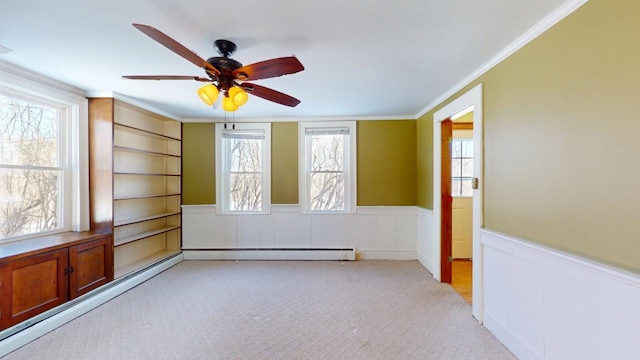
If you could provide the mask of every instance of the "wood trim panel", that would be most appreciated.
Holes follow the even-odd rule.
[[[453,122],[452,125],[452,129],[455,130],[473,130],[473,123],[471,122]]]
[[[90,207],[90,229],[111,234],[113,226],[113,133],[114,99],[110,98],[89,98],[89,169]]]
[[[451,283],[451,263],[449,259],[452,255],[452,203],[453,199],[451,195],[451,144],[453,125],[452,120],[446,120],[441,122],[442,131],[441,134],[441,258],[440,262],[441,268],[441,282],[446,283]]]

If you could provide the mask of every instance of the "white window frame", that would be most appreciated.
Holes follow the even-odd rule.
[[[219,214],[269,214],[271,205],[271,123],[238,123],[234,124],[224,123],[216,123],[215,128],[215,138],[216,204],[216,212]],[[229,131],[237,130],[242,131],[263,131],[264,135],[262,167],[263,171],[262,182],[262,210],[258,211],[237,211],[229,209],[230,203],[229,197],[230,193],[227,171],[228,161],[226,150],[223,146],[223,139],[222,135],[224,130]]]
[[[299,202],[301,214],[324,214],[347,213],[355,213],[357,204],[357,176],[356,171],[357,167],[356,121],[330,121],[328,122],[299,122],[298,142],[299,148],[298,152],[299,184]],[[345,137],[344,149],[345,177],[345,205],[344,210],[337,211],[317,210],[310,209],[310,173],[311,157],[310,150],[311,146],[307,132],[316,129],[335,129],[337,128],[345,128],[349,130],[349,135]]]
[[[0,91],[10,96],[54,107],[58,109],[60,123],[59,134],[59,144],[66,144],[63,150],[59,146],[60,161],[59,166],[64,168],[63,174],[64,182],[59,190],[61,201],[58,205],[62,224],[58,229],[52,231],[28,234],[0,239],[0,243],[38,237],[68,231],[83,231],[89,229],[88,145],[88,103],[84,93],[80,90],[10,64],[0,62]]]

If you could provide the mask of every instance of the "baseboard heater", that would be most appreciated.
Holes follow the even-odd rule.
[[[356,260],[356,248],[219,248],[217,249],[183,249],[183,253],[185,260],[331,260],[352,261]]]

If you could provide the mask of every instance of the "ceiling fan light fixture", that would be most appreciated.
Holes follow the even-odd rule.
[[[233,112],[237,110],[238,110],[239,106],[235,104],[234,104],[233,100],[229,97],[224,97],[222,100],[222,107],[224,111],[229,112]]]
[[[207,84],[198,89],[197,93],[201,100],[206,104],[210,106],[212,106],[215,102],[218,96],[219,92],[217,88],[217,87],[212,84]]]
[[[234,104],[238,106],[238,107],[243,105],[247,102],[248,98],[248,96],[246,92],[241,88],[236,86],[230,88],[228,92],[230,100],[231,99],[233,103]]]

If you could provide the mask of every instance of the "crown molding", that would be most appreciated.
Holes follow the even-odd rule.
[[[589,0],[569,0],[536,24],[488,61],[433,101],[422,110],[414,116],[414,119],[418,119],[442,103],[501,62],[535,39],[547,30],[572,13],[587,2]]]

